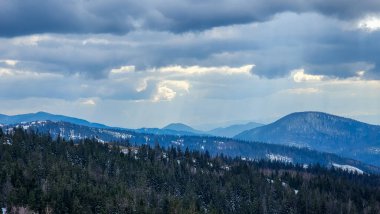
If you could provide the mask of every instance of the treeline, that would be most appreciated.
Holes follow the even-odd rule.
[[[256,162],[244,161],[238,158],[233,159],[222,156],[212,157],[206,152],[183,150],[173,147],[165,149],[157,145],[153,147],[145,145],[141,146],[98,143],[95,139],[87,139],[77,143],[59,138],[54,140],[48,135],[29,133],[21,129],[15,129],[9,136],[0,131],[0,206],[6,208],[10,212],[65,213],[380,213],[380,177],[375,175],[360,175],[314,166],[306,168],[299,166],[275,162],[261,161]]]

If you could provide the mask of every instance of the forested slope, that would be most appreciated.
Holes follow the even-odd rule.
[[[125,145],[121,147],[116,144],[103,144],[93,140],[84,140],[77,144],[60,139],[52,140],[51,136],[28,133],[22,129],[16,129],[12,135],[1,134],[0,157],[0,188],[1,192],[0,205],[11,211],[22,210],[43,213],[377,213],[380,209],[380,181],[377,175],[358,175],[315,166],[307,168],[275,162],[261,161],[254,162],[228,158],[222,156],[212,157],[206,152],[189,151],[176,148],[163,149],[159,147]]]

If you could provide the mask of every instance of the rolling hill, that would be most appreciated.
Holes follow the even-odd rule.
[[[320,151],[333,153],[347,157],[357,159],[374,165],[380,166],[380,126],[372,125],[347,118],[337,116],[320,112],[300,112],[290,114],[270,124],[243,132],[235,136],[235,138],[245,140],[256,141],[299,147],[304,147]]]
[[[181,123],[172,123],[162,128],[164,130],[172,130],[185,133],[196,134],[206,134],[203,131],[197,130],[185,124]]]

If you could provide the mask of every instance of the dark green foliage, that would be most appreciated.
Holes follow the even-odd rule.
[[[335,170],[330,170],[317,166],[304,169],[302,167],[267,161],[249,162],[220,156],[212,157],[207,153],[174,148],[164,149],[157,145],[153,148],[146,145],[135,147],[130,145],[104,144],[98,143],[94,140],[84,140],[77,144],[62,139],[52,140],[50,136],[24,132],[22,129],[17,129],[10,135],[2,135],[12,140],[12,145],[0,144],[0,206],[6,207],[10,210],[22,209],[42,213],[378,213],[380,209],[380,178],[374,175],[357,175]]]
[[[40,122],[32,122],[1,127],[5,130],[10,130],[15,127],[28,127],[29,132],[33,131],[39,133],[49,134],[54,139],[60,137],[66,139],[74,139],[75,144],[79,142],[86,136],[89,138],[95,138],[100,141],[111,142],[117,142],[121,145],[127,142],[138,145],[142,145],[147,144],[151,146],[158,144],[163,147],[168,148],[172,146],[180,147],[184,150],[187,148],[191,150],[195,150],[208,151],[211,155],[215,156],[222,153],[231,157],[239,156],[256,160],[268,158],[268,154],[272,154],[284,156],[292,160],[293,163],[304,164],[320,164],[327,167],[334,163],[353,166],[367,172],[380,174],[380,167],[376,167],[351,159],[344,158],[330,153],[326,153],[310,150],[306,148],[300,148],[271,144],[256,142],[248,142],[235,139],[209,136],[197,136],[169,135],[141,133],[135,130],[131,130],[112,128],[105,128],[105,129],[82,126],[70,123],[64,122],[38,121]]]

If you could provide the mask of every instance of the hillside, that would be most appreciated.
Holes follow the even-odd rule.
[[[288,115],[270,124],[240,133],[234,137],[239,139],[264,142],[299,147],[305,147],[316,150],[333,153],[363,161],[375,165],[380,166],[380,126],[372,125],[354,120],[320,112],[300,112]]]
[[[28,134],[21,129],[17,129],[10,135],[0,135],[0,140],[9,139],[12,144],[0,144],[0,188],[2,192],[0,199],[0,206],[13,213],[169,213],[327,213],[376,213],[380,208],[380,178],[375,175],[368,176],[348,173],[343,171],[326,169],[316,166],[305,168],[277,162],[259,161],[250,161],[220,157],[210,157],[207,153],[186,151],[174,148],[165,149],[157,146],[151,147],[145,145],[138,147],[128,144],[121,147],[115,144],[103,144],[93,140],[84,140],[77,144],[59,139],[53,140],[47,135]]]

